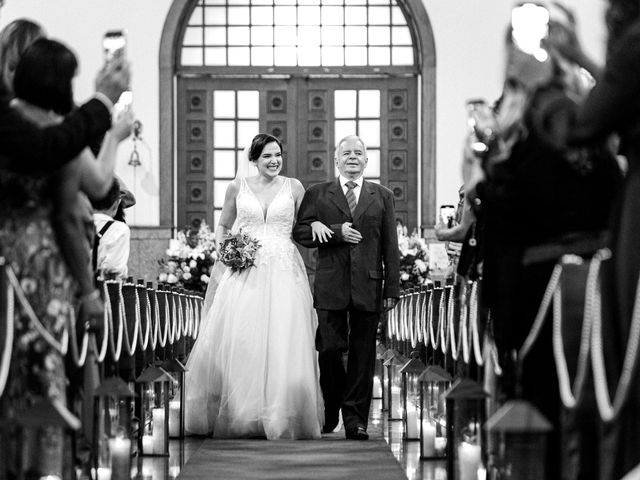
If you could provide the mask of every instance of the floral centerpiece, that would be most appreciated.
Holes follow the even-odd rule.
[[[160,260],[161,271],[158,277],[158,281],[200,292],[205,292],[210,278],[211,270],[217,258],[214,233],[210,229],[208,225],[203,221],[198,228],[188,228],[177,232],[176,237],[170,240],[169,248],[166,252],[168,259]]]
[[[398,226],[398,240],[400,255],[400,286],[402,290],[421,286],[428,283],[428,248],[425,239],[421,238],[415,231],[409,236],[405,227]]]
[[[261,246],[259,242],[244,232],[241,231],[234,234],[230,234],[222,243],[220,250],[220,261],[227,266],[234,272],[240,272],[254,265],[257,251]]]

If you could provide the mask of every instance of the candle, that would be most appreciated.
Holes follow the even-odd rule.
[[[477,474],[477,480],[486,480],[486,477],[487,473],[485,468],[479,468]]]
[[[153,446],[153,437],[150,435],[144,435],[143,438],[143,453],[146,454],[150,454],[154,453]]]
[[[180,437],[180,401],[175,400],[169,402],[169,437]]]
[[[379,376],[374,376],[373,381],[373,390],[372,397],[375,398],[381,398],[382,396],[382,387]]]
[[[479,445],[473,445],[463,441],[458,448],[458,458],[459,480],[478,480],[478,471],[481,466],[481,453]]]
[[[435,440],[435,451],[438,456],[443,456],[446,448],[447,440],[445,437],[436,437]]]
[[[415,406],[410,403],[407,408],[406,427],[406,433],[408,439],[419,439],[419,425],[418,421],[417,412]]]
[[[173,466],[169,467],[169,475],[170,479],[177,479],[180,473],[180,467],[178,466]]]
[[[153,440],[153,453],[157,454],[161,454],[165,452],[165,447],[164,440],[166,432],[165,429],[165,412],[163,408],[155,408],[152,410],[153,428],[152,436]]]
[[[434,424],[428,420],[423,420],[422,424],[423,430],[422,444],[423,452],[423,457],[432,457],[436,456],[436,429]]]
[[[102,468],[102,467],[97,469],[97,480],[111,480],[112,476],[112,470],[109,468]]]
[[[400,387],[396,386],[391,386],[391,396],[390,411],[394,408],[400,419],[402,416],[402,410],[400,400],[400,395],[401,391]]]
[[[109,440],[109,445],[111,456],[112,476],[113,480],[129,480],[131,467],[130,463],[131,455],[131,441],[126,438],[115,438]]]

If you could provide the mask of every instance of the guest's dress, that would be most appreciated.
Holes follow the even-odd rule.
[[[290,181],[286,177],[282,187],[265,212],[244,178],[240,180],[240,188],[236,199],[238,227],[260,242],[254,266],[240,272],[233,272],[227,268],[220,281],[211,307],[203,319],[203,326],[187,363],[186,398],[186,431],[197,434],[211,434],[215,437],[266,437],[270,439],[307,439],[320,437],[323,413],[317,359],[314,343],[317,321],[304,264],[291,238],[295,210]]]

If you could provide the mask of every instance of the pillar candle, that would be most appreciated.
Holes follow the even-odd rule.
[[[169,437],[179,437],[180,433],[180,401],[174,400],[169,402]]]
[[[129,480],[131,467],[130,463],[131,455],[131,441],[126,438],[115,438],[109,440],[109,445],[111,456],[112,476],[113,480]]]
[[[154,453],[153,445],[154,445],[153,441],[153,437],[150,435],[144,435],[143,438],[143,453],[146,454],[150,454]]]
[[[380,379],[378,376],[374,376],[373,381],[373,392],[372,394],[373,398],[381,398],[382,396],[382,388],[381,384]]]
[[[165,412],[164,408],[155,408],[152,410],[153,428],[152,436],[153,438],[153,453],[158,454],[164,453],[164,449],[165,427]]]
[[[112,478],[112,472],[110,468],[102,468],[102,467],[97,469],[97,480],[111,480]]]
[[[479,468],[477,474],[477,480],[486,480],[487,472],[485,468]]]
[[[436,437],[435,440],[435,450],[437,455],[439,456],[443,456],[446,448],[447,440],[445,437]]]
[[[402,416],[402,412],[400,400],[400,395],[401,391],[400,387],[396,386],[391,386],[391,403],[389,407],[393,409],[393,413],[401,418]]]
[[[436,447],[435,443],[436,437],[435,438],[436,429],[434,424],[428,420],[423,420],[422,424],[423,428],[422,444],[423,452],[423,457],[434,457],[436,454]]]
[[[479,445],[473,445],[463,441],[458,448],[458,458],[459,480],[478,480],[478,470],[481,466],[481,453]]]
[[[178,466],[172,466],[170,467],[169,468],[169,478],[172,480],[173,480],[177,479],[180,473],[180,467]]]
[[[419,439],[419,425],[418,421],[417,412],[415,406],[410,404],[407,408],[406,425],[406,433],[408,439]]]

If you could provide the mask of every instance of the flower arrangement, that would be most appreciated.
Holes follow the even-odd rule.
[[[203,220],[198,228],[189,228],[178,231],[175,238],[170,240],[169,248],[166,252],[168,259],[159,261],[161,267],[161,271],[158,277],[159,282],[164,282],[187,289],[205,293],[210,278],[211,270],[217,258],[214,234]]]
[[[254,265],[256,254],[261,245],[258,241],[242,231],[229,235],[223,242],[220,248],[220,261],[229,267],[235,272],[240,272]]]
[[[398,226],[398,240],[400,255],[400,285],[401,289],[407,289],[423,285],[428,282],[428,249],[426,241],[422,238],[414,231],[411,236],[407,235],[406,227]]]

